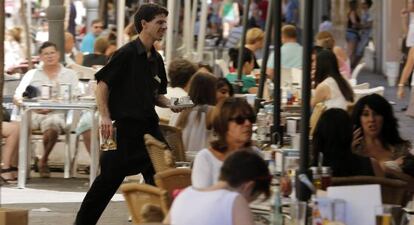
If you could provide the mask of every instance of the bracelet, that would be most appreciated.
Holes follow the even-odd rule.
[[[405,85],[401,83],[400,84],[399,82],[398,87],[404,87]]]

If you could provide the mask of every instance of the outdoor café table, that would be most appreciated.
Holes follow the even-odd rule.
[[[19,145],[19,160],[18,164],[19,168],[18,173],[18,188],[25,188],[28,169],[28,158],[29,144],[31,113],[32,110],[42,109],[61,110],[86,110],[91,112],[93,116],[91,138],[91,161],[89,178],[91,185],[96,177],[99,156],[98,137],[98,116],[96,102],[94,101],[73,101],[69,102],[59,101],[52,101],[40,100],[38,101],[24,101],[21,105],[21,125]],[[64,177],[69,178],[69,171],[70,163],[65,162]],[[70,157],[65,156],[65,160],[69,159]]]

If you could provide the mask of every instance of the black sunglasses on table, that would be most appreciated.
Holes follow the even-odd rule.
[[[252,115],[254,116],[242,116],[238,115],[240,116],[234,117],[229,119],[229,121],[233,121],[237,123],[239,125],[241,125],[245,123],[245,120],[249,120],[250,123],[255,123],[256,121],[256,116]]]

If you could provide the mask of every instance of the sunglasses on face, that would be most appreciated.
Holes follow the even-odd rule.
[[[97,28],[103,29],[103,26],[94,26],[95,29],[99,29]]]
[[[239,125],[241,125],[245,123],[245,120],[249,120],[250,123],[255,123],[256,121],[256,116],[238,116],[233,118],[232,119],[231,117],[229,121],[233,121],[237,123]]]

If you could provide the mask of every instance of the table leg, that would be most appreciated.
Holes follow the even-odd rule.
[[[29,141],[28,139],[30,126],[29,128],[30,111],[28,110],[22,109],[21,122],[20,134],[19,147],[19,155],[18,164],[19,168],[18,173],[18,188],[25,188],[26,181],[27,175],[28,158],[27,157],[29,149]]]

